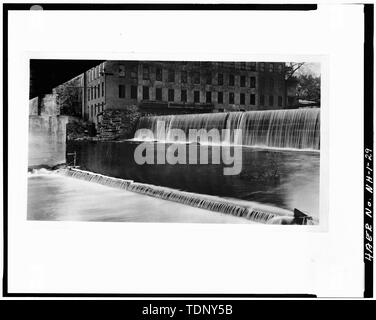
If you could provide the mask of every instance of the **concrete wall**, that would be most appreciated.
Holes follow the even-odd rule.
[[[29,115],[29,162],[28,164],[29,168],[43,166],[47,166],[51,167],[66,162],[66,125],[68,121],[68,116],[49,116],[45,115],[43,116]]]
[[[29,115],[55,116],[60,114],[60,112],[58,102],[58,95],[55,93],[51,93],[53,94],[48,94],[30,99],[29,102]]]
[[[30,100],[29,101],[29,115],[38,115],[39,113],[39,99],[40,98],[36,97]]]

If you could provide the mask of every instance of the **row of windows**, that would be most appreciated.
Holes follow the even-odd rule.
[[[272,90],[274,89],[276,85],[278,85],[278,89],[282,89],[283,87],[284,82],[282,81],[275,81],[274,78],[264,79],[266,78],[260,77],[259,82],[259,88],[262,89],[266,87],[266,86]]]
[[[283,65],[282,63],[278,63],[276,69],[275,67],[276,63],[266,63],[262,62],[260,63],[259,64],[259,71],[263,72],[267,71],[270,72],[274,72],[276,71],[281,74],[283,71]],[[239,66],[240,66],[240,69],[247,70],[256,71],[256,62],[254,62],[248,63],[248,67],[246,62],[241,62]],[[233,63],[219,63],[219,66],[225,67],[223,66],[228,65],[231,67],[235,68],[236,66],[235,62],[231,62]]]
[[[260,63],[259,65],[259,69],[261,72],[265,72],[265,70],[269,72],[275,72],[274,63],[270,63],[266,64],[264,63]],[[282,64],[278,64],[277,69],[278,73],[280,73],[281,74],[283,70],[283,66]]]
[[[100,103],[102,104],[97,104],[89,105],[89,114],[90,118],[92,118],[98,114],[98,113],[103,112],[104,108],[104,103]]]
[[[104,63],[103,63],[87,71],[87,76],[89,82],[100,77],[104,71]],[[259,63],[259,71],[264,72],[266,71],[271,72],[276,72],[274,63],[263,63]],[[249,67],[247,67],[247,63],[241,61],[240,65],[240,69],[254,71],[256,71],[256,63],[254,62],[249,63]],[[138,65],[133,65],[130,70],[131,78],[136,79],[138,78]],[[118,73],[120,77],[125,77],[126,70],[125,65],[120,64],[119,67]],[[149,79],[150,75],[148,66],[143,66],[143,79]],[[156,77],[157,81],[162,81],[162,68],[156,68]],[[175,77],[173,68],[168,71],[168,79],[173,82],[175,80],[171,80]],[[279,63],[276,68],[278,73],[282,73],[283,69],[283,64]],[[225,63],[218,63],[220,67],[228,64],[231,66],[235,67],[235,62],[231,63]]]
[[[101,64],[87,71],[87,77],[89,82],[100,77],[104,70],[104,63]]]
[[[146,86],[142,86],[142,100],[150,100],[150,88]],[[162,93],[162,88],[156,88],[155,94],[155,98],[158,102],[163,100]],[[175,101],[175,89],[168,89],[168,95],[167,97],[169,102]],[[180,102],[187,102],[187,89],[181,89],[180,94]],[[195,90],[193,93],[194,103],[199,103],[204,101],[200,101],[200,91]],[[229,92],[228,97],[228,104],[235,104],[235,92]],[[205,94],[205,103],[212,103],[212,92],[208,90]],[[221,92],[217,92],[217,101],[220,105],[224,103],[224,93],[220,91]],[[119,98],[125,98],[125,85],[119,85]],[[137,99],[137,86],[131,86],[131,99]],[[256,94],[249,94],[249,102],[252,106],[256,104]],[[246,102],[246,93],[240,93],[240,104],[245,106]],[[270,94],[269,99],[269,105],[272,106],[274,105],[274,96]],[[260,94],[260,105],[265,105],[265,96]],[[278,96],[278,106],[282,106],[282,96]]]
[[[191,82],[194,84],[201,84],[202,77],[200,71],[196,71],[192,73],[192,77]],[[176,79],[176,71],[172,69],[167,71],[167,82],[175,83]],[[142,80],[150,80],[150,71],[148,65],[143,67]],[[235,86],[236,79],[237,75],[229,74],[227,78],[226,84],[230,86]],[[156,68],[155,77],[156,81],[163,81],[163,72],[161,68]],[[203,75],[205,83],[211,85],[213,81],[212,73],[208,72]],[[183,70],[180,73],[180,77],[181,83],[188,83],[188,72]],[[225,85],[225,75],[222,73],[218,73],[217,78],[217,85]],[[241,87],[245,87],[247,78],[245,75],[241,75],[239,81]],[[250,77],[249,81],[249,85],[252,89],[256,87],[256,77]],[[119,67],[119,76],[125,77],[125,69]],[[131,73],[131,79],[137,79],[137,73]]]
[[[95,86],[92,86],[88,88],[88,90],[87,97],[88,101],[102,97],[104,97],[104,82],[102,82],[102,83]]]
[[[275,72],[275,67],[274,63],[269,63],[267,64],[263,63],[259,63],[259,71],[264,72],[266,71],[271,72]],[[142,75],[144,80],[148,80],[150,77],[150,67],[147,65],[143,65],[142,70]],[[171,68],[168,71],[168,81],[175,82],[175,70]],[[137,65],[131,66],[131,78],[137,78],[138,69]],[[156,81],[162,81],[162,68],[156,68]],[[121,77],[125,77],[125,65],[119,65],[118,75]],[[277,69],[278,73],[282,73],[283,69],[283,64],[278,64]],[[248,68],[252,71],[256,71],[256,63],[251,63],[250,68]],[[241,63],[241,69],[247,70],[245,64],[247,63]],[[182,79],[186,77],[187,71],[182,71]]]

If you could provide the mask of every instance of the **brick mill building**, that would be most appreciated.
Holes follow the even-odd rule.
[[[178,62],[156,61],[106,61],[56,88],[67,86],[80,88],[80,102],[82,110],[82,118],[95,123],[99,123],[104,110],[124,110],[131,106],[137,106],[139,110],[154,114],[198,113],[209,112],[238,111],[274,109],[286,108],[286,82],[284,78],[285,64],[281,62]]]

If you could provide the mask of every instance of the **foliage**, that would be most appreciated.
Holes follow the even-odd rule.
[[[285,79],[293,83],[296,82],[296,90],[298,98],[303,100],[307,100],[314,101],[320,103],[320,91],[321,77],[305,72],[301,72],[301,68],[306,64],[303,62],[299,63],[292,62],[286,63],[285,70]]]
[[[80,116],[81,114],[82,92],[82,88],[78,85],[80,84],[73,81],[68,83],[63,84],[56,88],[56,92],[58,95],[58,99],[60,107],[60,113],[63,115]]]
[[[309,100],[313,101],[320,102],[320,90],[321,76],[315,77],[309,74],[305,74],[301,75],[297,78],[298,82],[297,89],[298,95],[300,99]]]

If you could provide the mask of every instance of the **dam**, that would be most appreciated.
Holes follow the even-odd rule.
[[[177,222],[239,223],[243,220],[254,223],[271,223],[276,216],[292,216],[292,212],[297,209],[313,218],[313,224],[317,224],[319,220],[320,144],[320,109],[297,109],[295,110],[281,110],[161,116],[147,116],[139,119],[136,132],[133,139],[120,141],[68,141],[67,146],[67,154],[74,154],[76,164],[80,170],[61,170],[58,175],[36,175],[29,178],[29,188],[41,188],[46,183],[57,183],[78,190],[73,187],[74,180],[85,180],[84,183],[102,184],[92,192],[103,192],[103,200],[113,211],[113,205],[104,199],[112,199],[106,187],[118,189],[126,194],[133,193],[138,194],[138,198],[130,203],[134,212],[124,209],[112,221],[153,221],[160,216],[162,221]],[[171,146],[175,142],[181,142],[187,153],[193,142],[198,154],[205,150],[210,156],[219,148],[230,148],[239,147],[242,166],[239,174],[227,176],[223,174],[224,163],[192,164],[137,164],[134,158],[135,150],[140,144]],[[175,129],[181,129],[188,137],[191,129],[210,131],[212,129],[225,130],[218,145],[211,144],[210,141],[177,141],[173,133]],[[153,210],[153,205],[145,207],[142,198],[146,196],[153,197],[162,208],[153,218],[147,218],[147,212],[137,212],[141,210]],[[165,156],[166,148],[155,147],[153,150],[155,158]],[[32,219],[41,219],[41,213],[35,208],[27,215]],[[144,139],[143,130],[148,130],[153,133],[153,140]],[[98,212],[98,221],[108,221],[105,216]],[[81,209],[77,206],[78,214],[83,220]],[[162,128],[157,123],[162,121],[166,125]],[[88,202],[91,212],[97,211]],[[80,194],[90,187],[82,185],[83,189]],[[203,217],[202,212],[207,212],[209,216]],[[241,136],[236,134],[236,130],[241,130]],[[54,185],[55,190],[60,190],[60,186]],[[172,211],[178,214],[166,214]],[[72,163],[68,156],[67,163]],[[58,191],[56,197],[60,199]]]
[[[166,116],[154,117],[144,117],[140,119],[137,128],[152,130],[156,140],[148,141],[142,140],[137,130],[133,140],[106,142],[87,142],[75,141],[68,144],[68,150],[77,154],[77,163],[81,169],[121,179],[127,179],[144,184],[148,184],[182,191],[240,201],[247,201],[291,211],[296,208],[317,219],[319,218],[320,126],[320,109],[300,109],[292,110],[222,113],[212,114]],[[227,127],[245,130],[242,141],[237,141],[235,136],[224,136],[221,146],[195,144],[198,155],[205,148],[210,156],[218,148],[228,148],[240,144],[242,169],[238,175],[227,176],[223,174],[224,163],[204,164],[198,163],[193,165],[188,163],[172,165],[168,163],[138,165],[134,160],[135,149],[142,143],[153,145],[155,158],[164,156],[168,147],[174,142],[168,137],[173,128],[177,128],[187,132],[191,129],[198,129],[229,128]],[[161,120],[168,124],[165,132],[158,131],[157,123]],[[186,143],[187,156],[193,144]],[[165,148],[157,148],[162,143]]]
[[[228,133],[221,136],[221,143],[225,145],[236,145],[257,147],[264,148],[279,148],[309,150],[320,150],[320,109],[316,108],[314,109],[273,110],[263,111],[233,112],[225,113],[213,113],[197,115],[178,115],[164,116],[144,117],[140,119],[135,136],[135,140],[142,140],[142,130],[147,129],[152,131],[155,140],[163,142],[175,142],[176,140],[171,137],[171,132],[175,129],[182,129],[188,138],[190,129],[194,129],[198,130],[203,129],[207,131],[214,129],[222,130],[226,128]],[[241,138],[234,133],[236,129],[241,130],[242,133]],[[158,127],[158,121],[164,121],[165,127]]]

